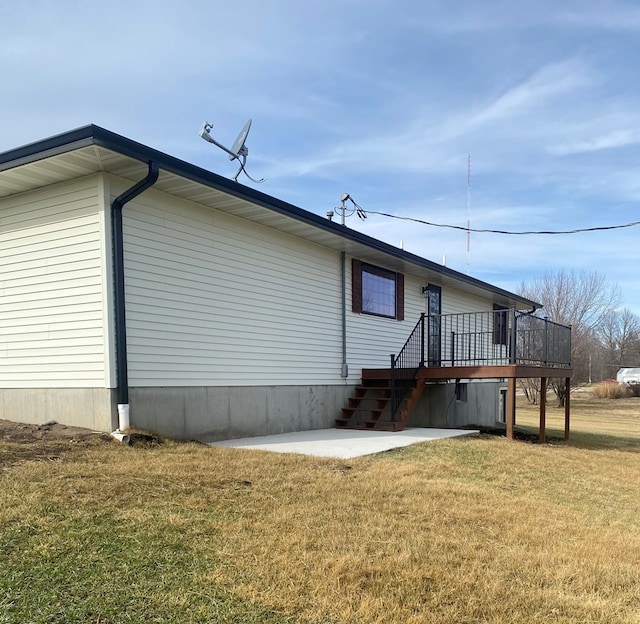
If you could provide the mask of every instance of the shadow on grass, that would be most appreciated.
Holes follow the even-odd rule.
[[[640,437],[626,437],[596,433],[592,433],[575,430],[571,431],[569,441],[564,441],[564,431],[559,429],[547,428],[545,442],[541,443],[539,439],[539,432],[536,427],[518,426],[514,429],[514,436],[516,441],[532,444],[543,444],[556,446],[560,445],[575,448],[590,450],[617,450],[629,452],[640,452]],[[506,437],[506,430],[502,428],[478,426],[472,428],[479,430],[481,435],[488,436]]]
[[[629,452],[640,452],[640,438],[636,437],[625,437],[613,435],[590,433],[579,431],[571,431],[569,442],[564,442],[567,446],[590,450],[617,450]]]

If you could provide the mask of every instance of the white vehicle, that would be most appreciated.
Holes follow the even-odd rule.
[[[617,373],[616,380],[621,384],[635,384],[640,383],[640,368],[620,368]]]

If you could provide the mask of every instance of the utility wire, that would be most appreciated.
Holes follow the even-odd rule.
[[[376,214],[397,219],[410,221],[434,227],[447,228],[468,232],[501,234],[506,235],[562,235],[611,230],[634,227],[640,225],[640,221],[637,221],[619,225],[584,228],[578,228],[570,230],[554,231],[511,231],[492,229],[485,229],[471,228],[455,225],[434,223],[419,219],[410,217],[395,215],[383,212],[362,209],[360,206],[356,206],[366,214]]]

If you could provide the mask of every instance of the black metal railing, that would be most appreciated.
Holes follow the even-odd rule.
[[[524,364],[533,366],[566,367],[571,366],[571,328],[531,314],[519,312],[512,308],[492,311],[428,316],[423,313],[398,355],[391,354],[391,420],[396,420],[399,407],[411,388],[419,369],[424,366],[482,366],[512,364]]]
[[[427,344],[435,349],[428,353],[427,362],[432,366],[459,366],[521,364],[541,366],[571,366],[571,328],[536,316],[511,309],[482,312],[432,316],[427,324],[428,331],[437,334],[427,336]]]
[[[399,407],[411,388],[419,369],[424,366],[425,340],[425,314],[422,313],[416,325],[398,355],[390,354],[391,366],[390,382],[391,392],[391,420],[396,421]]]
[[[501,310],[496,312],[465,313],[446,315],[440,315],[433,318],[429,325],[430,330],[438,332],[438,341],[429,336],[429,344],[440,342],[440,350],[435,349],[429,356],[429,365],[434,366],[473,365],[483,364],[488,365],[501,363],[508,357],[510,337],[508,318],[508,311]]]
[[[516,337],[516,351],[517,363],[550,366],[571,366],[571,328],[551,321],[547,319],[524,314],[519,314],[516,319],[517,328]]]

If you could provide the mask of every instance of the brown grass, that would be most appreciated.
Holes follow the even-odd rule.
[[[589,447],[600,448],[608,446],[620,449],[628,447],[638,448],[640,444],[640,401],[635,396],[616,400],[594,399],[590,387],[571,393],[571,433],[572,443]],[[555,398],[550,391],[547,398],[546,423],[548,432],[552,435],[562,436],[564,429],[564,408],[557,408]],[[523,397],[518,397],[517,412],[517,423],[537,430],[539,423],[539,406],[528,405]]]
[[[592,387],[592,391],[596,399],[618,399],[630,397],[631,393],[627,385],[615,383],[600,383]]]
[[[161,585],[167,622],[172,612],[216,587],[265,613],[273,612],[308,623],[543,623],[640,623],[640,495],[640,417],[636,403],[591,401],[575,397],[573,414],[574,444],[532,445],[489,436],[421,444],[384,454],[346,461],[169,443],[156,448],[138,450],[110,444],[76,448],[55,462],[32,461],[5,469],[0,486],[0,530],[21,527],[32,534],[25,557],[36,560],[63,551],[71,535],[89,531],[97,517],[113,518],[113,533],[136,538],[127,542],[135,581],[142,584],[148,573],[134,562],[163,535],[188,555],[189,567],[177,571],[186,579]],[[519,405],[518,424],[536,424],[537,412]],[[550,426],[562,429],[562,410],[547,409]],[[188,610],[189,621],[210,621],[204,605],[201,620]],[[171,572],[153,569],[159,582]],[[138,621],[156,621],[140,612]]]

